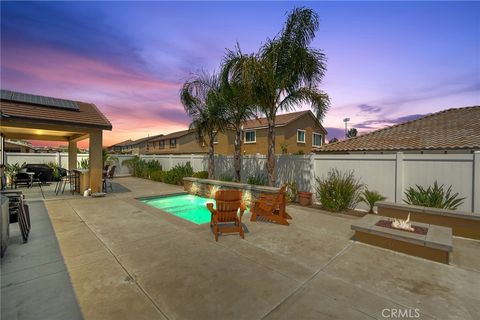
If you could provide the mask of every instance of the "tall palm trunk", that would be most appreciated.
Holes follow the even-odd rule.
[[[268,182],[269,186],[275,186],[275,135],[274,131],[275,123],[275,119],[273,116],[272,120],[269,120],[268,129],[268,147],[266,167],[267,169],[267,174]]]
[[[210,138],[209,140],[208,155],[208,178],[210,179],[214,179],[214,143],[213,138]],[[212,137],[213,135],[209,136]]]
[[[241,142],[242,144],[241,137],[241,131],[238,127],[236,130],[235,144],[234,147],[235,147],[234,152],[234,163],[235,177],[235,181],[240,182],[241,176],[241,163],[242,159],[241,154]]]

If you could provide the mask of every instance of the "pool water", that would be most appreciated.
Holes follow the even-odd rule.
[[[214,199],[210,199],[188,194],[180,194],[182,195],[164,196],[141,200],[140,201],[146,204],[164,211],[181,218],[197,224],[202,224],[209,223],[212,215],[205,205],[208,203],[215,203]]]

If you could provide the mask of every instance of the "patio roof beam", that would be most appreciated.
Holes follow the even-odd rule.
[[[69,137],[71,138],[67,139],[71,142],[75,142],[75,143],[79,141],[84,140],[89,138],[89,134],[87,133],[83,134],[76,134]]]
[[[38,140],[57,141],[68,141],[70,137],[68,136],[51,135],[47,134],[36,134],[22,133],[4,132],[3,134],[5,138],[10,139],[34,140]]]

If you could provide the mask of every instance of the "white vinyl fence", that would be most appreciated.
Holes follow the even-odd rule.
[[[315,182],[315,177],[325,177],[332,168],[336,168],[341,171],[353,170],[356,177],[371,190],[377,190],[390,201],[401,203],[405,191],[408,187],[418,185],[427,186],[431,185],[436,181],[446,187],[452,185],[452,192],[458,192],[460,197],[466,198],[459,210],[480,213],[480,151],[472,154],[405,154],[400,152],[395,154],[356,154],[342,155],[330,154],[297,156],[289,155],[278,155],[276,162],[276,175],[278,184],[288,181],[296,181],[300,191],[304,190],[314,192]],[[159,161],[162,166],[163,170],[168,170],[179,164],[190,163],[195,171],[207,170],[207,155],[141,155],[142,159]],[[51,161],[58,162],[63,168],[68,168],[68,154],[14,153],[6,153],[6,163],[47,163]],[[242,164],[242,180],[245,181],[250,176],[261,174],[265,175],[265,168],[266,156],[244,156]],[[215,171],[217,178],[229,176],[233,177],[233,156],[215,156]],[[116,175],[121,176],[130,174],[127,166],[122,163],[133,157],[129,155],[115,155],[117,168]],[[79,154],[79,158],[89,156]],[[360,204],[359,207],[367,208]]]
[[[61,167],[68,169],[68,153],[18,153],[12,152],[10,153],[6,152],[5,155],[5,163],[10,164],[16,164],[14,163],[23,164],[23,163],[30,164],[47,164],[51,162],[58,164]],[[77,154],[77,161],[80,161],[85,158],[88,159],[89,155],[87,154]]]

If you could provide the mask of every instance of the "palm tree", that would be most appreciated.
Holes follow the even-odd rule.
[[[323,51],[309,47],[319,27],[319,17],[313,10],[305,8],[297,8],[290,12],[283,30],[274,38],[267,41],[257,54],[246,56],[236,61],[235,68],[241,72],[245,82],[249,84],[250,91],[260,112],[264,114],[268,123],[268,138],[267,161],[266,165],[269,185],[275,186],[275,121],[278,111],[287,111],[295,109],[297,105],[307,103],[311,105],[318,119],[323,119],[329,105],[328,95],[318,89],[326,70],[326,58]]]
[[[189,129],[195,130],[199,143],[205,143],[208,136],[208,179],[214,179],[214,136],[225,129],[225,124],[223,118],[223,103],[220,90],[220,79],[218,74],[209,75],[206,73],[201,73],[186,81],[182,87],[180,93],[180,98],[185,110],[192,118],[192,122]]]
[[[234,155],[234,179],[239,182],[241,178],[241,164],[242,158],[241,154],[242,138],[242,126],[245,121],[255,116],[255,110],[252,98],[247,85],[244,81],[241,71],[234,66],[245,57],[242,53],[238,44],[234,50],[228,50],[224,59],[222,71],[222,95],[225,105],[224,115],[225,121],[229,127],[235,130]]]
[[[352,128],[348,130],[347,133],[346,137],[347,139],[350,138],[356,137],[358,132],[356,128]]]

